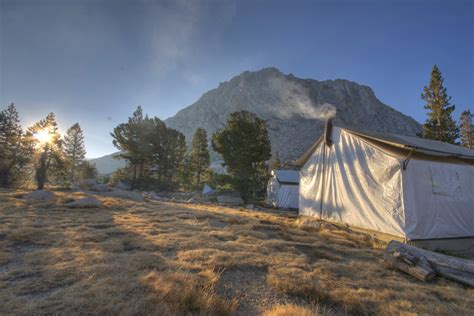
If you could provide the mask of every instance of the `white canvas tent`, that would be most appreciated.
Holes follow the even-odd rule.
[[[276,207],[287,208],[291,208],[298,209],[299,193],[299,172],[296,170],[272,170],[272,176],[269,181],[267,187],[267,202],[272,205]]]
[[[344,128],[329,127],[327,132],[298,160],[294,164],[301,167],[299,213],[303,215],[312,216],[326,220],[345,223],[351,226],[393,235],[409,241],[474,237],[474,152],[459,146],[419,138],[387,134],[360,132]]]

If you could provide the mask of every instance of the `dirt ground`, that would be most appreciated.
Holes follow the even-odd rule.
[[[379,314],[470,315],[474,309],[474,290],[443,279],[425,284],[399,272],[386,269],[383,265],[382,252],[369,236],[325,224],[317,229],[299,229],[295,216],[212,205],[181,204],[152,201],[139,202],[116,198],[95,196],[103,202],[102,208],[84,209],[69,209],[64,204],[84,196],[84,193],[56,192],[57,201],[29,203],[22,199],[24,192],[2,190],[0,196],[0,314],[30,315],[35,314],[64,314],[179,315],[188,314],[211,315],[330,315],[337,314],[366,315]]]

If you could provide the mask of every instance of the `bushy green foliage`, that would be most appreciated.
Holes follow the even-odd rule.
[[[0,113],[0,187],[12,187],[18,185],[27,176],[28,164],[30,162],[33,150],[33,144],[25,136],[21,127],[18,113],[13,103],[2,111]]]
[[[176,130],[169,128],[157,117],[151,118],[144,116],[140,105],[127,122],[118,125],[111,134],[113,138],[113,144],[121,151],[119,156],[127,161],[128,167],[120,172],[128,171],[129,177],[132,188],[143,188],[153,186],[157,186],[160,188],[175,188],[179,183],[179,174],[180,166],[182,165],[186,150],[186,145],[184,135]]]
[[[94,179],[98,177],[98,172],[96,167],[95,164],[93,164],[85,160],[79,165],[79,170],[80,178],[83,179]]]
[[[191,152],[190,153],[190,166],[195,176],[195,182],[198,189],[201,187],[201,180],[202,176],[207,170],[210,164],[210,156],[208,146],[207,136],[206,131],[202,128],[198,128],[193,136]]]
[[[266,180],[266,169],[265,162],[271,158],[271,146],[265,121],[259,118],[255,114],[245,111],[232,113],[230,116],[225,127],[213,135],[212,142],[213,149],[221,155],[223,159],[231,180],[232,187],[241,194],[242,198],[246,201],[253,198],[264,189]]]
[[[64,138],[64,151],[65,161],[67,165],[69,181],[73,184],[77,179],[77,174],[82,164],[84,164],[86,152],[85,148],[83,131],[78,123],[76,123],[68,129]],[[85,166],[86,168],[90,166]]]
[[[474,115],[468,110],[462,112],[460,119],[460,134],[461,145],[469,149],[474,149],[474,130],[473,119]]]
[[[452,118],[452,114],[455,109],[455,106],[450,104],[450,98],[447,94],[447,90],[443,84],[444,80],[440,71],[436,64],[434,65],[432,71],[429,85],[424,87],[424,91],[421,96],[426,102],[425,109],[429,110],[427,120],[423,126],[424,130],[424,137],[430,139],[451,143],[455,144],[459,136],[459,129],[454,119]]]
[[[62,155],[62,148],[63,144],[54,113],[49,113],[46,118],[36,123],[28,129],[27,136],[30,139],[35,143],[35,153],[33,159],[35,175],[35,178],[38,190],[42,190],[50,178],[58,181],[65,180],[65,167]]]

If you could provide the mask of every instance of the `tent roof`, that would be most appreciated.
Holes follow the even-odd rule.
[[[344,128],[346,130],[354,134],[385,143],[394,146],[415,151],[434,156],[451,157],[466,159],[474,159],[474,150],[470,150],[461,146],[451,144],[443,142],[415,137],[385,133],[358,131],[352,129]]]
[[[348,128],[338,127],[350,133],[363,137],[367,139],[377,141],[392,146],[428,155],[442,157],[452,157],[461,159],[474,160],[474,151],[457,145],[449,144],[444,142],[408,136],[387,133],[360,131]],[[323,139],[322,135],[301,157],[293,162],[293,166],[303,166]]]
[[[295,170],[274,170],[274,176],[277,178],[278,182],[285,184],[299,184],[299,171]]]

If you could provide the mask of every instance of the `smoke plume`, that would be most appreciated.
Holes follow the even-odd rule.
[[[270,86],[279,97],[278,106],[274,106],[274,111],[277,116],[284,119],[297,115],[305,118],[322,120],[326,120],[335,117],[337,109],[334,105],[328,103],[318,104],[314,104],[310,98],[308,89],[285,78],[270,78]]]

